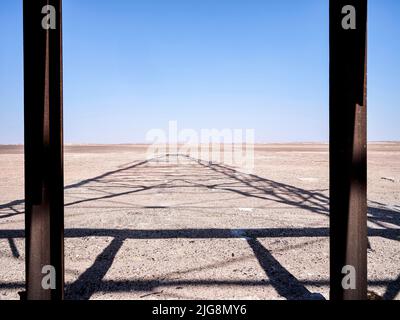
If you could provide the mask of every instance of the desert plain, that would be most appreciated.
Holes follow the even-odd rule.
[[[164,155],[148,160],[146,145],[69,145],[65,147],[65,299],[329,299],[329,156],[327,144],[260,144],[255,146],[254,170],[251,174],[231,165],[200,159],[184,154]],[[368,267],[369,290],[387,300],[400,299],[400,143],[396,142],[369,143],[368,150],[368,224],[369,232]],[[0,299],[19,299],[18,292],[24,290],[25,269],[24,236],[24,158],[22,146],[0,146]]]

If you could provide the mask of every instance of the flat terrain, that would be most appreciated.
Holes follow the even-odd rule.
[[[311,299],[328,298],[329,245],[328,146],[316,144],[287,144],[283,145],[257,145],[255,151],[255,169],[253,174],[244,173],[241,168],[180,155],[146,160],[146,145],[67,146],[65,152],[65,234],[66,298],[71,299]],[[369,219],[369,289],[387,299],[400,299],[400,143],[376,143],[369,145],[368,213]],[[23,151],[21,146],[0,146],[0,299],[18,299],[17,292],[24,289],[24,238]]]

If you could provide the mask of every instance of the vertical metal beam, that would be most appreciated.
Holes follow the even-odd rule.
[[[64,290],[64,215],[63,176],[62,75],[62,29],[61,0],[23,0],[24,28],[24,97],[25,119],[25,201],[26,261],[26,299],[62,299]],[[47,265],[55,271],[55,289],[48,289],[42,286],[42,280],[47,276],[44,282],[48,285],[54,285],[51,280],[53,273],[51,269],[42,269]],[[45,22],[55,22],[55,28],[45,28],[42,22],[45,17]],[[42,8],[49,5],[56,11],[46,11]]]
[[[367,172],[367,138],[366,129],[367,107],[366,94],[367,36],[367,0],[330,0],[330,287],[330,297],[334,300],[362,300],[367,298],[367,205],[366,194]],[[351,276],[355,276],[354,289]],[[353,12],[355,20],[351,20]]]

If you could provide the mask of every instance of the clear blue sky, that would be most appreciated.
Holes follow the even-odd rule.
[[[257,142],[312,141],[328,141],[328,0],[71,0],[64,0],[64,71],[65,143],[112,143],[143,142],[147,131],[153,128],[167,128],[168,120],[177,120],[179,128],[254,128]],[[400,140],[400,77],[400,0],[370,0],[369,23],[369,140]],[[0,0],[0,144],[23,143],[22,0]]]

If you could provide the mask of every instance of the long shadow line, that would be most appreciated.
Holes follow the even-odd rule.
[[[269,280],[260,281],[256,280],[200,280],[196,279],[180,280],[174,280],[156,279],[154,280],[123,280],[119,281],[111,280],[102,280],[100,284],[106,288],[108,292],[139,291],[143,291],[152,290],[159,286],[168,286],[172,287],[182,285],[194,286],[215,285],[240,286],[267,286],[271,285]],[[25,282],[19,281],[15,281],[13,282],[0,282],[0,289],[16,289],[25,287]],[[302,285],[319,286],[329,286],[329,280],[298,280]],[[381,280],[369,280],[368,283],[371,286],[389,286],[394,281],[391,279],[383,279]],[[68,287],[73,284],[66,284],[66,291],[71,292]],[[98,291],[103,289],[99,288]]]
[[[201,186],[209,189],[229,191],[243,196],[250,197],[277,202],[294,206],[327,216],[329,213],[329,198],[320,192],[306,190],[260,177],[256,175],[249,175],[238,171],[230,167],[219,164],[207,162],[203,160],[184,155],[178,155],[196,163],[202,167],[209,169],[218,174],[224,176],[261,193],[261,195],[233,188],[234,187],[226,187],[227,183],[207,185],[189,181],[187,179],[183,182],[197,186]],[[111,199],[120,196],[160,188],[175,188],[178,186],[168,186],[164,183],[152,186],[134,185],[126,185],[126,188],[134,188],[136,190],[117,193],[111,193],[101,197],[95,197],[74,201],[65,205],[70,206],[77,204],[105,199]],[[158,161],[164,157],[168,158],[171,154],[139,162],[127,167],[107,172],[93,178],[83,180],[79,182],[65,187],[65,189],[77,188],[92,182],[99,182],[108,177],[149,163]],[[379,208],[369,207],[369,220],[376,223],[385,222],[400,225],[400,212]],[[9,208],[24,203],[24,200],[16,200],[9,203],[0,205],[0,209]],[[20,213],[13,213],[6,215],[0,216],[2,218],[16,215]],[[290,194],[301,198],[298,200],[290,199]],[[258,186],[253,183],[264,183],[264,185]],[[278,191],[282,191],[281,195]]]
[[[270,282],[277,292],[282,296],[289,300],[306,300],[311,298],[312,294],[309,290],[275,259],[271,253],[256,239],[247,239],[247,241],[254,253],[265,273],[270,280]]]
[[[219,173],[237,181],[251,188],[261,192],[263,194],[277,197],[275,198],[268,198],[252,193],[230,188],[222,188],[225,190],[238,193],[244,196],[257,198],[265,200],[269,200],[296,206],[310,210],[317,213],[322,213],[327,215],[329,211],[328,207],[311,200],[320,197],[328,206],[329,202],[329,198],[320,193],[316,193],[288,185],[263,178],[256,175],[248,175],[248,179],[239,177],[238,173],[243,176],[247,175],[239,172],[236,170],[219,164],[211,163],[198,159],[190,158],[202,166],[211,170]],[[295,201],[284,197],[275,191],[277,190],[283,190],[285,194],[290,194],[298,196],[303,200],[301,201]],[[265,183],[268,185],[260,186],[254,185],[255,182],[260,182]],[[317,207],[303,204],[306,200],[313,205],[317,205]]]
[[[385,293],[383,297],[383,299],[388,300],[392,300],[396,298],[396,297],[400,292],[400,274],[399,276],[395,281],[391,281],[387,286],[386,292]]]
[[[157,286],[164,285],[166,281],[128,281],[119,282],[111,281],[103,282],[103,279],[111,267],[116,256],[126,238],[120,236],[114,238],[111,242],[97,257],[92,265],[74,282],[67,287],[66,294],[67,299],[75,299],[88,300],[96,291],[103,291],[107,292],[114,291],[153,291]],[[294,276],[276,260],[270,252],[255,238],[246,238],[249,245],[263,270],[268,278],[268,282],[264,281],[240,281],[241,284],[252,285],[269,285],[273,286],[279,295],[289,300],[295,300],[324,299],[321,295],[317,295],[310,292],[303,283]],[[192,285],[191,281],[174,281],[175,285]],[[211,280],[207,285],[222,285],[223,282],[216,280]],[[391,295],[396,288],[388,287],[388,291]],[[231,281],[229,285],[236,284]],[[236,285],[240,284],[237,281]]]
[[[87,300],[97,291],[101,284],[103,278],[111,267],[116,256],[124,241],[124,238],[115,237],[111,242],[97,257],[93,264],[83,273],[79,277],[76,281],[67,287],[66,292],[66,296]]]
[[[146,230],[142,229],[97,229],[83,228],[65,229],[65,238],[96,237],[118,237],[128,239],[224,239],[237,238],[238,233],[243,234],[244,237],[259,238],[304,238],[329,237],[329,228],[325,227],[318,227],[316,228],[269,228],[247,229],[165,229],[161,230],[157,229],[150,229]],[[400,240],[400,229],[378,229],[368,228],[368,237],[381,237],[393,240]],[[10,230],[4,229],[0,231],[0,239],[17,238],[22,238],[26,235],[24,229],[14,229]]]
[[[15,258],[19,258],[20,256],[18,249],[15,243],[14,238],[8,238],[9,245],[13,256]]]
[[[224,175],[260,192],[266,195],[272,195],[274,198],[262,196],[261,195],[232,188],[222,188],[225,190],[237,193],[245,196],[283,203],[299,207],[320,214],[327,216],[329,215],[329,197],[321,193],[314,190],[310,191],[293,186],[271,180],[252,174],[246,174],[238,171],[228,166],[193,158],[189,156],[183,156],[196,162],[200,165],[213,171]],[[382,221],[400,226],[400,212],[381,208],[368,206],[369,220],[375,223]],[[296,201],[287,197],[282,196],[277,191],[282,190],[282,194],[287,195],[294,195],[300,197],[301,201]],[[253,184],[259,182],[266,184],[259,186]]]
[[[100,180],[114,174],[135,168],[156,160],[159,158],[157,157],[154,158],[142,161],[139,162],[124,168],[117,169],[112,171],[109,171],[103,174],[93,177],[94,178],[85,179],[76,183],[65,186],[64,189],[65,190],[76,188],[80,187],[92,182]],[[18,199],[20,200],[15,200],[4,204],[0,204],[0,210],[3,209],[9,209],[14,207],[20,205],[24,204],[25,200],[26,199]],[[24,212],[19,212],[21,213],[10,214],[6,216],[0,216],[0,218],[3,218],[13,216],[18,214],[22,214]]]

